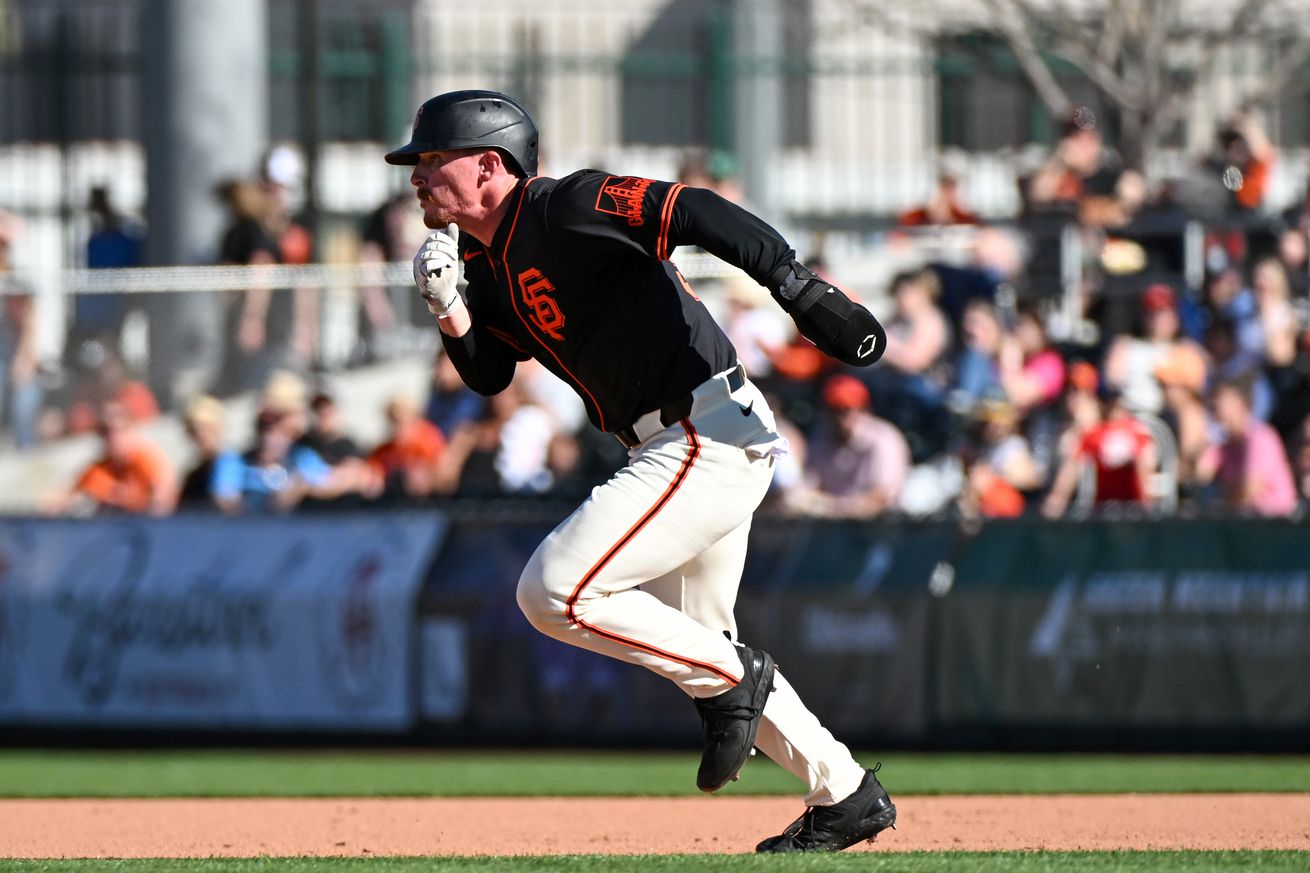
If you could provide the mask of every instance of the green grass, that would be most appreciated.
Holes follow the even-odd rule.
[[[1104,853],[1020,852],[1012,853],[955,853],[855,854],[793,857],[725,856],[550,856],[527,858],[387,858],[351,859],[290,858],[286,859],[123,860],[0,861],[5,869],[23,873],[173,873],[178,870],[205,873],[452,873],[463,871],[514,873],[530,871],[560,871],[564,873],[607,873],[614,870],[647,873],[748,873],[755,871],[835,871],[878,871],[882,873],[936,873],[940,871],[967,871],[971,873],[1040,873],[1107,873],[1111,871],[1183,871],[1201,873],[1240,870],[1281,871],[1305,871],[1310,864],[1310,852],[1108,852]]]
[[[408,796],[693,795],[697,756],[683,753],[231,750],[83,751],[0,750],[0,797]],[[893,794],[1304,791],[1310,784],[1310,757],[1094,756],[1090,755],[892,754],[861,756],[867,762],[883,759],[882,779]],[[764,758],[755,758],[745,767],[741,781],[724,789],[726,794],[796,794],[798,781]]]

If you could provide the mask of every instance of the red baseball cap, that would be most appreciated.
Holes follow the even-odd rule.
[[[835,410],[866,409],[870,401],[870,394],[865,385],[858,379],[850,375],[841,374],[833,377],[826,383],[823,394],[824,403],[830,408]]]
[[[1070,385],[1076,389],[1085,393],[1093,394],[1097,393],[1099,380],[1097,371],[1094,365],[1085,361],[1076,361],[1070,365],[1068,379]]]
[[[1163,283],[1157,283],[1151,285],[1146,289],[1141,298],[1143,309],[1147,312],[1153,312],[1165,310],[1174,310],[1176,306],[1176,293],[1172,287]]]

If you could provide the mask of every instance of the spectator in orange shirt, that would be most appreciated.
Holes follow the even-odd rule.
[[[396,395],[387,403],[386,414],[391,427],[391,436],[371,453],[368,460],[385,482],[384,495],[391,496],[421,497],[429,495],[435,490],[438,480],[438,465],[447,444],[440,430],[421,416],[416,404],[406,396]]]
[[[98,413],[106,404],[111,404],[124,413],[131,422],[140,424],[158,417],[159,410],[156,398],[146,384],[134,376],[114,349],[99,340],[89,340],[82,343],[76,354],[75,385],[63,424],[64,433],[71,435],[90,432],[99,428],[101,423]]]
[[[1224,167],[1222,181],[1232,193],[1232,205],[1235,210],[1249,212],[1259,208],[1265,197],[1276,152],[1257,120],[1248,110],[1242,110],[1218,134],[1220,160]]]
[[[988,400],[979,405],[977,411],[976,434],[973,441],[979,456],[997,476],[1020,491],[1035,491],[1044,484],[1044,472],[1035,459],[1030,442],[1021,431],[1019,410],[1011,403],[1003,400]]]
[[[67,512],[81,502],[90,502],[93,512],[164,515],[172,511],[177,489],[174,467],[160,447],[137,431],[127,411],[120,404],[110,403],[103,408],[98,428],[104,443],[104,455],[84,470],[70,490],[54,500],[49,508],[54,512]]]
[[[1021,492],[999,474],[987,457],[974,450],[967,450],[962,458],[965,475],[964,484],[957,502],[957,507],[962,517],[967,519],[990,518],[1012,518],[1022,516],[1025,506],[1025,500]]]

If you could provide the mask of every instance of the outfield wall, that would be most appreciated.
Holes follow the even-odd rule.
[[[694,743],[698,724],[680,691],[652,674],[557,643],[531,630],[514,605],[514,585],[529,554],[567,507],[302,516],[288,519],[0,520],[0,728],[353,735],[516,745]],[[1305,524],[1254,520],[999,522],[976,528],[945,522],[826,522],[760,517],[755,525],[738,607],[741,638],[767,649],[825,722],[856,745],[1033,747],[1310,748],[1310,541]]]

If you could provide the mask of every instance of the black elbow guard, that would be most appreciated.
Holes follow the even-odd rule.
[[[768,286],[775,299],[792,318],[801,334],[810,340],[825,354],[852,366],[868,366],[880,359],[886,347],[886,335],[882,326],[867,308],[853,301],[842,291],[823,280],[799,262],[793,261],[770,276]]]

